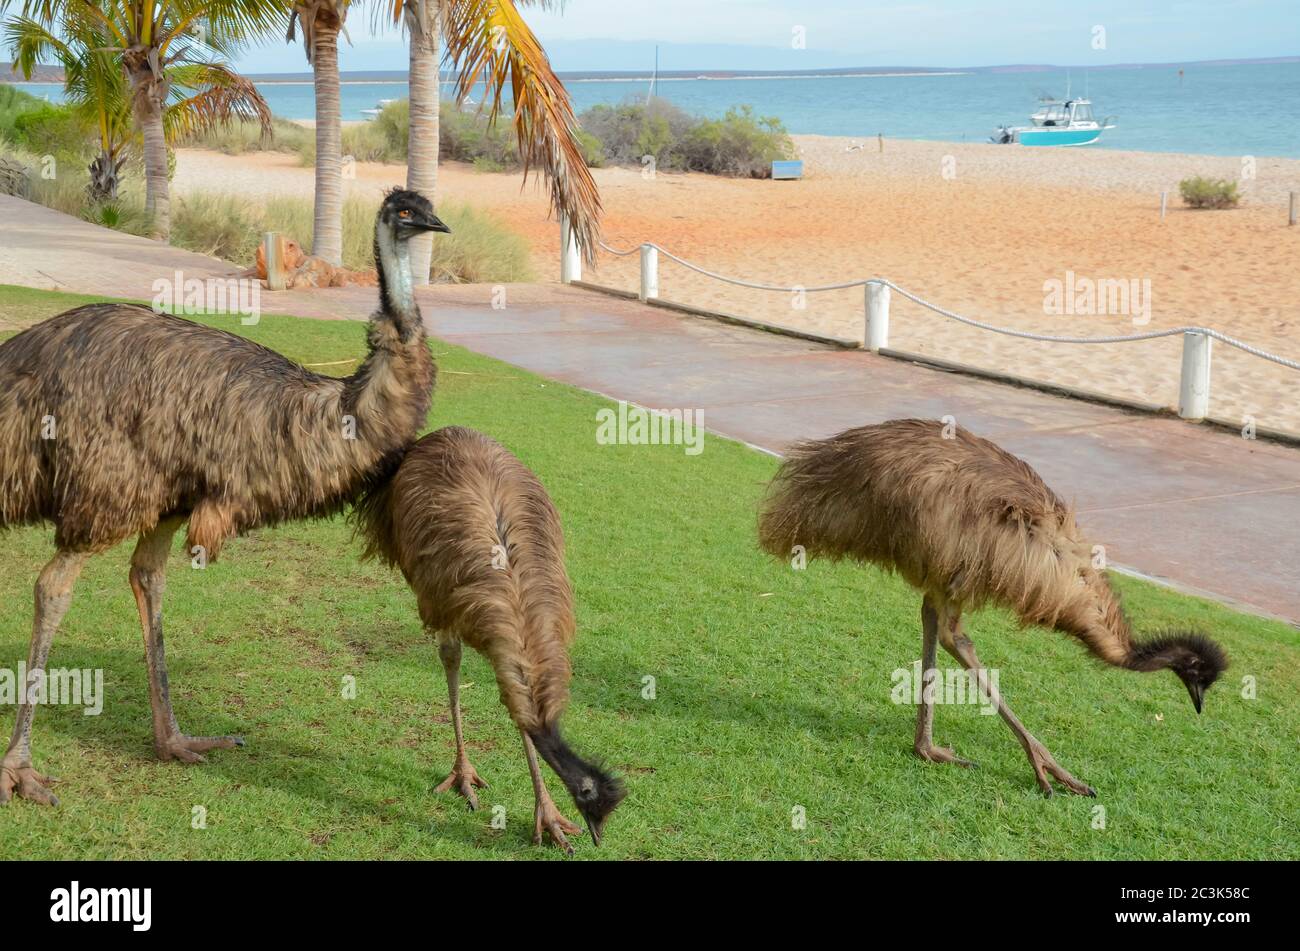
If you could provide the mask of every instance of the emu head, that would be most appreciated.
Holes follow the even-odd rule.
[[[1226,654],[1216,642],[1199,633],[1175,632],[1161,635],[1134,646],[1129,666],[1136,670],[1148,671],[1169,669],[1176,673],[1186,686],[1197,713],[1201,712],[1205,692],[1220,676],[1229,664]]]
[[[585,768],[572,785],[566,781],[576,805],[588,828],[594,844],[600,844],[604,826],[609,816],[626,795],[626,789],[622,782],[596,764],[587,762]]]
[[[450,233],[450,228],[435,215],[432,204],[422,195],[414,191],[394,188],[387,193],[381,205],[377,220],[377,228],[387,229],[395,242],[403,242],[418,234],[429,232]]]

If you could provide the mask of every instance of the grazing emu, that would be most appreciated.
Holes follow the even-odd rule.
[[[832,437],[795,446],[773,482],[759,525],[760,545],[771,554],[785,558],[798,545],[809,554],[866,561],[896,572],[925,595],[922,608],[924,684],[915,737],[916,755],[930,761],[973,765],[931,741],[936,640],[971,673],[1024,747],[1043,792],[1052,794],[1048,772],[1074,793],[1093,796],[1093,790],[1062,769],[1005,704],[990,681],[960,623],[961,612],[992,602],[1009,607],[1024,624],[1040,624],[1077,636],[1094,656],[1109,664],[1136,671],[1173,670],[1183,681],[1199,714],[1204,692],[1228,665],[1220,646],[1200,634],[1172,633],[1136,642],[1115,591],[1093,563],[1093,549],[1081,536],[1073,512],[1025,462],[959,427],[947,435],[938,421],[902,419],[850,430]]]
[[[144,631],[156,752],[160,759],[199,762],[205,750],[243,745],[239,737],[193,737],[182,734],[173,713],[165,662],[162,617],[165,565],[174,532],[188,520],[187,550],[209,562],[216,559],[226,538],[254,527],[333,513],[391,473],[427,418],[436,372],[412,289],[407,242],[418,233],[447,230],[424,197],[397,189],[386,196],[375,222],[375,253],[380,282],[380,306],[369,323],[367,356],[355,375],[343,379],[320,376],[247,339],[134,305],[100,304],[78,307],[33,327],[0,345],[0,527],[53,522],[57,553],[37,578],[29,671],[44,670],[54,634],[69,605],[74,582],[87,558],[139,535],[129,572]],[[57,801],[30,761],[31,704],[21,703],[9,749],[0,764],[0,803],[16,795],[52,805]]]
[[[486,787],[466,755],[459,699],[459,671],[463,641],[486,656],[495,671],[500,697],[521,734],[535,793],[534,843],[541,844],[544,828],[556,845],[572,852],[566,836],[582,831],[559,813],[544,784],[535,753],[540,752],[572,795],[597,845],[607,818],[626,794],[620,780],[574,753],[561,736],[557,722],[567,703],[571,672],[567,649],[575,634],[572,589],[564,567],[562,533],[558,515],[537,476],[497,442],[468,428],[448,427],[426,436],[410,449],[393,479],[363,499],[356,509],[360,530],[368,542],[366,557],[378,556],[401,570],[415,593],[424,627],[436,635],[448,685],[456,745],[455,767],[437,791],[454,788],[477,809],[476,787]]]

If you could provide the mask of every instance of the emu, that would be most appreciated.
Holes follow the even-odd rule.
[[[226,539],[259,526],[332,514],[393,472],[426,419],[437,373],[412,288],[407,241],[417,233],[448,231],[424,196],[398,189],[386,196],[377,215],[374,240],[380,303],[368,326],[368,354],[353,377],[322,377],[247,339],[135,305],[94,303],[65,312],[0,343],[0,528],[52,522],[57,552],[38,577],[28,671],[44,670],[55,633],[70,604],[75,580],[87,559],[137,535],[129,577],[139,610],[146,648],[155,753],[161,759],[201,762],[205,751],[242,745],[242,737],[182,734],[173,712],[165,660],[162,615],[166,560],[176,529],[188,521],[186,549],[212,563]],[[55,806],[48,779],[33,768],[29,739],[35,709],[22,702],[9,748],[0,762],[0,803],[14,795]]]
[[[853,429],[829,438],[795,445],[774,479],[759,522],[760,545],[780,558],[801,544],[808,555],[869,562],[899,574],[922,593],[922,666],[927,688],[934,679],[937,641],[969,672],[1023,746],[1042,791],[1052,795],[1051,775],[1073,793],[1094,796],[1094,791],[1059,766],[1046,748],[1020,723],[993,686],[959,620],[963,612],[991,602],[1010,608],[1024,625],[1039,624],[1078,637],[1093,656],[1108,664],[1135,671],[1172,670],[1184,683],[1199,714],[1205,692],[1227,666],[1227,658],[1217,643],[1197,633],[1173,632],[1137,640],[1106,574],[1094,567],[1092,547],[1079,530],[1073,512],[1024,461],[957,426],[949,435],[937,420],[901,419]],[[932,742],[933,703],[928,688],[919,704],[914,747],[917,755],[927,761],[974,765]]]
[[[562,780],[584,818],[594,843],[599,845],[605,822],[626,794],[622,782],[596,763],[582,759],[568,747],[557,724],[568,700],[571,671],[568,648],[575,635],[573,593],[564,565],[564,543],[558,514],[538,478],[499,443],[473,430],[450,426],[426,436],[410,449],[395,476],[360,501],[355,513],[359,530],[367,542],[365,557],[377,557],[400,569],[415,594],[423,626],[436,636],[448,686],[456,748],[453,770],[435,791],[457,790],[472,810],[479,807],[474,787],[486,787],[466,755],[459,696],[459,672],[463,641],[486,656],[495,672],[500,698],[521,735],[535,794],[534,844],[541,845],[544,830],[556,845],[572,853],[567,837],[582,831],[558,811],[546,788],[537,761],[538,752]]]

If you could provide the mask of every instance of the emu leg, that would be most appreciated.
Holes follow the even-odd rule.
[[[521,731],[535,794],[535,824],[533,841],[536,846],[542,844],[543,830],[548,834],[553,842],[569,854],[573,854],[573,849],[565,836],[581,834],[582,829],[565,818],[556,807],[547,790],[541,774],[535,748],[528,733]]]
[[[181,520],[171,520],[160,524],[153,530],[140,537],[131,559],[130,582],[137,601],[144,637],[149,680],[155,753],[161,761],[169,761],[175,759],[190,763],[204,762],[203,752],[216,748],[227,749],[244,745],[244,739],[235,736],[196,737],[182,734],[175,718],[170,697],[162,624],[162,604],[165,585],[165,564],[173,536]]]
[[[468,806],[471,811],[478,809],[478,802],[474,787],[487,788],[487,783],[479,777],[469,760],[465,750],[459,694],[459,672],[462,650],[460,639],[439,635],[439,654],[446,675],[456,744],[456,758],[452,772],[435,788],[435,792],[443,792],[453,788],[468,801]]]
[[[34,587],[35,607],[32,638],[27,663],[27,681],[18,685],[22,693],[10,745],[0,764],[0,803],[7,803],[14,795],[47,805],[56,806],[59,800],[47,788],[54,780],[35,771],[31,760],[30,734],[36,708],[29,701],[28,687],[33,673],[40,671],[43,676],[54,636],[71,602],[73,587],[88,555],[61,551],[42,570]]]
[[[939,621],[938,613],[932,603],[930,596],[926,595],[923,601],[921,614],[923,627],[922,684],[921,702],[918,708],[914,748],[916,755],[925,760],[938,763],[955,763],[964,767],[975,767],[975,763],[957,756],[951,748],[936,747],[932,740],[933,704],[933,684],[937,677],[936,661]]]
[[[1095,798],[1095,790],[1078,780],[1057,764],[1049,750],[1027,730],[1002,699],[977,656],[973,643],[962,629],[958,615],[953,614],[941,630],[941,639],[946,650],[974,675],[982,694],[995,704],[999,713],[1022,745],[1034,771],[1038,784],[1046,796],[1052,796],[1054,791],[1048,773],[1073,793]]]

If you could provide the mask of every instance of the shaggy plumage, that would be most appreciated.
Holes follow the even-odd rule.
[[[1078,528],[1072,508],[1059,498],[1026,462],[962,428],[928,420],[902,419],[850,430],[835,436],[794,446],[773,482],[759,525],[760,546],[784,559],[799,545],[810,555],[865,561],[896,572],[925,595],[927,605],[944,624],[943,644],[966,665],[975,654],[960,629],[959,614],[991,602],[1009,607],[1025,625],[1038,624],[1072,634],[1104,663],[1136,670],[1172,669],[1183,679],[1199,712],[1204,691],[1227,665],[1219,646],[1201,635],[1171,634],[1139,643],[1091,545]]]
[[[37,628],[32,653],[44,656],[84,558],[139,535],[130,575],[144,625],[154,711],[155,747],[161,757],[197,761],[201,750],[236,745],[238,738],[189,738],[180,733],[171,712],[162,643],[161,606],[165,561],[175,529],[188,520],[187,549],[209,562],[217,559],[226,538],[264,524],[330,514],[390,475],[427,417],[436,369],[411,287],[406,241],[416,233],[445,229],[426,200],[414,192],[394,191],[386,197],[376,221],[376,262],[381,277],[380,307],[369,323],[369,352],[355,375],[342,379],[320,376],[245,338],[134,305],[98,304],[79,307],[32,327],[0,345],[0,528],[44,522],[53,523],[58,554],[37,586]],[[31,766],[26,744],[32,711],[20,708],[19,722],[0,776],[0,802],[25,786],[44,801],[52,801],[22,779]]]
[[[486,656],[495,671],[500,697],[523,736],[530,759],[533,744],[569,789],[597,841],[608,815],[625,795],[621,783],[596,764],[579,758],[562,739],[557,723],[568,701],[571,672],[568,649],[575,635],[573,592],[565,569],[563,537],[558,514],[539,479],[513,455],[489,437],[465,428],[447,427],[424,437],[410,449],[393,479],[358,503],[358,527],[368,542],[366,557],[377,555],[400,570],[415,593],[423,625],[438,636],[449,683],[457,741],[457,764],[443,788],[455,787],[475,806],[473,786],[481,783],[465,755],[458,697],[459,644],[463,641]],[[544,827],[567,849],[564,833],[577,830],[556,813],[534,769],[534,782],[538,795],[538,839]]]

